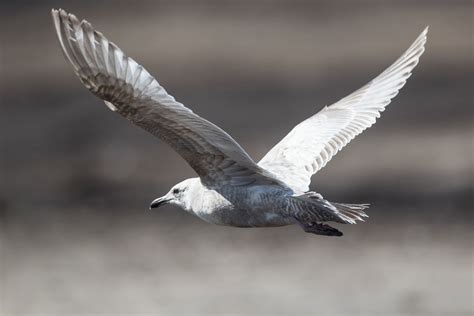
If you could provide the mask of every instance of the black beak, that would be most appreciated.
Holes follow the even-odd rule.
[[[157,199],[153,201],[152,201],[149,207],[150,209],[157,208],[163,205],[168,204],[170,200],[165,197],[161,197]]]

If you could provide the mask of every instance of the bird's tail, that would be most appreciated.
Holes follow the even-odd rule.
[[[351,204],[330,202],[324,199],[320,194],[313,192],[309,192],[302,195],[292,197],[290,201],[290,207],[293,212],[293,215],[300,221],[304,223],[315,222],[324,222],[331,221],[341,223],[356,224],[356,221],[365,221],[363,220],[369,216],[363,211],[369,207],[369,204]]]
[[[371,205],[367,204],[354,204],[340,203],[330,202],[331,205],[335,207],[341,217],[342,214],[344,218],[348,223],[353,224],[355,224],[357,220],[360,221],[364,221],[364,218],[366,218],[369,216],[363,211],[366,209]]]

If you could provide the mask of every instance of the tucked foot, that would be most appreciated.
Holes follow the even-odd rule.
[[[344,234],[338,230],[337,229],[325,224],[321,224],[314,222],[312,223],[308,223],[300,224],[305,232],[310,233],[317,234],[315,235],[334,236],[341,236]]]

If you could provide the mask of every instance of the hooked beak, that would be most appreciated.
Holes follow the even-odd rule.
[[[157,208],[163,205],[167,204],[172,200],[165,196],[158,198],[151,202],[150,207],[149,205],[150,210],[154,208]]]

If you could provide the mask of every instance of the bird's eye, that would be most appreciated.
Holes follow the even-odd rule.
[[[175,188],[174,190],[173,188],[173,194],[178,194],[179,193],[179,189]]]

